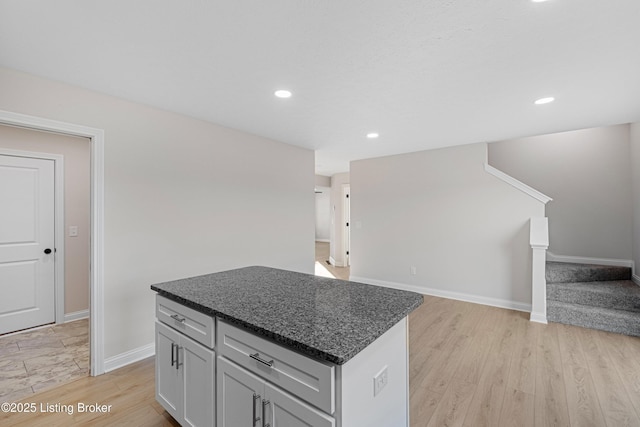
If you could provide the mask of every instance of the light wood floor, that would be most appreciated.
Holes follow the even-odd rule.
[[[76,379],[89,375],[89,333],[88,318],[77,321],[30,330],[15,334],[0,336],[0,401],[9,401],[16,400]]]
[[[315,242],[315,258],[316,264],[315,268],[316,274],[325,277],[331,277],[342,280],[349,280],[350,271],[350,267],[336,267],[328,263],[330,255],[330,247],[328,242]]]
[[[411,427],[430,426],[561,426],[640,426],[640,339],[557,324],[542,325],[529,322],[526,313],[425,296],[425,303],[410,316],[410,391]],[[85,378],[24,400],[24,402],[74,404],[78,402],[95,402],[114,405],[110,414],[0,414],[0,425],[36,426],[41,425],[119,425],[126,423],[138,426],[155,426],[176,425],[167,413],[154,401],[154,362],[153,357],[99,377]]]

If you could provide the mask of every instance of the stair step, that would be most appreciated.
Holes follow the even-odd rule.
[[[631,268],[618,266],[610,266],[590,264],[584,264],[557,262],[546,262],[546,279],[547,283],[593,282],[606,281],[618,281],[631,280]]]
[[[600,330],[634,336],[640,336],[640,313],[622,310],[615,310],[606,308],[587,306],[556,301],[548,301],[547,308],[547,317],[548,321],[573,325],[587,328]]]
[[[622,310],[640,312],[640,287],[631,281],[606,281],[604,282],[551,283],[547,284],[547,301],[554,301]]]

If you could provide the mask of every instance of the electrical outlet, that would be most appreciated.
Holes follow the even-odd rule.
[[[387,366],[384,366],[381,371],[376,374],[373,379],[374,385],[374,397],[378,395],[387,384],[388,383],[388,379]]]
[[[415,266],[411,266],[410,269],[410,273],[411,275],[415,275],[417,274],[417,270]]]

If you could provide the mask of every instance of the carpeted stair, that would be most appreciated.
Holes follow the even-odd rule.
[[[631,269],[627,267],[606,266],[552,262],[547,262],[546,269],[547,291],[547,319],[550,321],[635,336],[640,336],[640,287],[631,281]]]

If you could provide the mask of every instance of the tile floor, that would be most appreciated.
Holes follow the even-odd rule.
[[[54,325],[5,336],[0,336],[0,401],[5,402],[15,401],[40,391],[89,375],[89,349],[88,318],[59,325]]]

